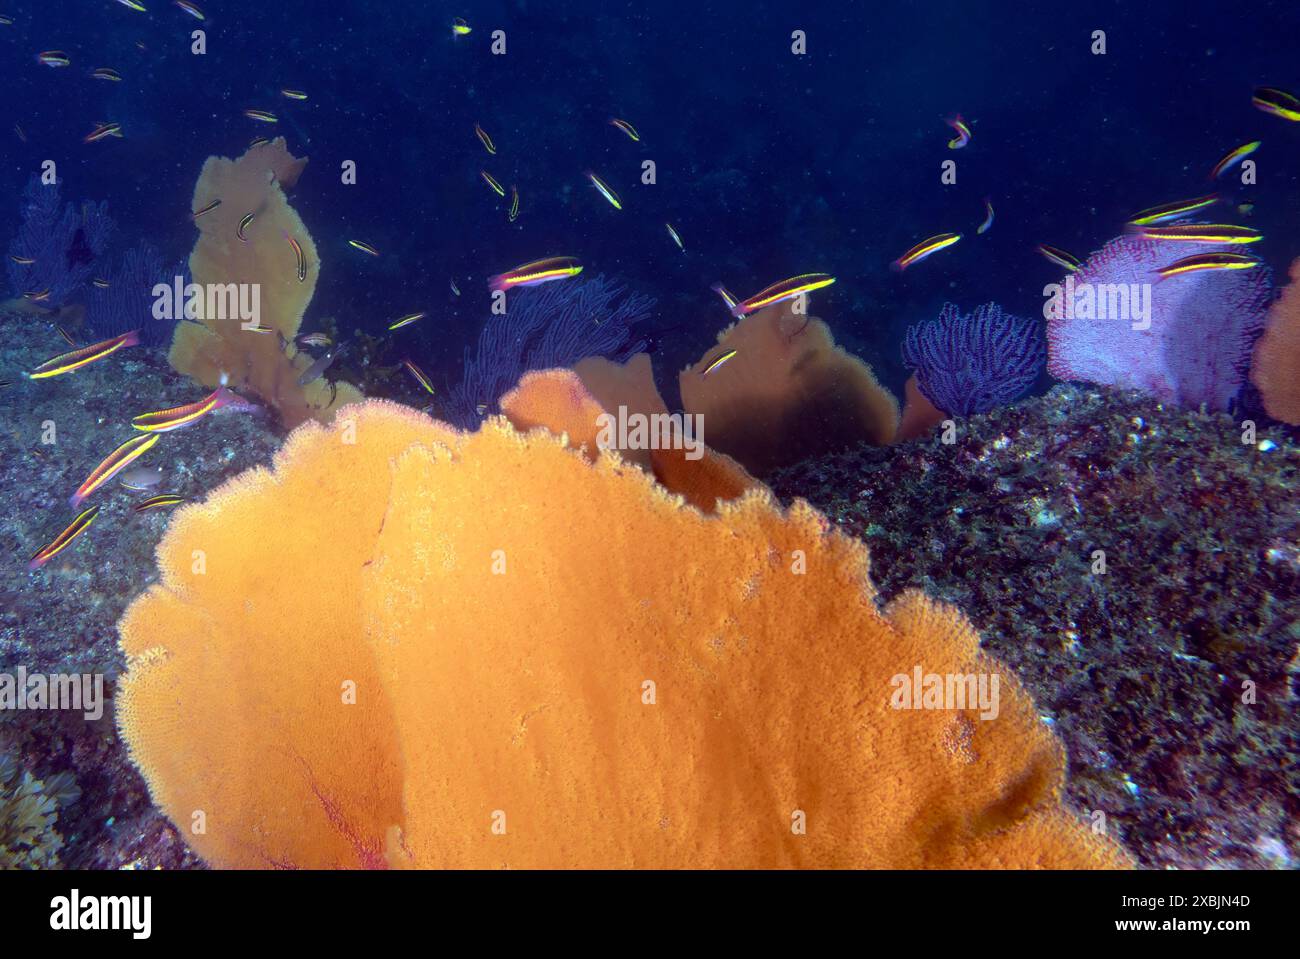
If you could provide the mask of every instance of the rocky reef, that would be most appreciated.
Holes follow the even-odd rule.
[[[199,864],[165,818],[155,810],[114,729],[112,695],[124,664],[117,643],[116,623],[131,599],[157,578],[153,553],[170,516],[165,509],[135,514],[131,506],[150,493],[134,493],[113,482],[96,492],[86,504],[102,507],[90,529],[42,568],[30,573],[25,561],[63,529],[75,514],[67,498],[101,459],[132,434],[131,416],[202,400],[205,389],[171,370],[161,352],[132,347],[66,375],[32,382],[21,374],[70,348],[48,320],[27,314],[0,316],[0,410],[0,486],[5,520],[0,535],[5,562],[0,564],[0,672],[104,674],[105,703],[102,717],[87,721],[81,712],[50,710],[0,710],[0,755],[15,768],[10,781],[16,785],[29,773],[34,784],[73,783],[81,792],[74,802],[62,788],[55,822],[49,821],[43,831],[62,835],[57,859],[69,868],[172,867]],[[247,413],[221,413],[187,429],[165,435],[139,465],[163,467],[163,480],[152,492],[174,492],[193,500],[249,466],[267,462],[280,440],[261,418]]]
[[[1300,449],[1279,427],[1263,428],[1246,444],[1240,419],[1161,406],[1141,394],[1058,385],[1044,396],[959,422],[946,444],[940,431],[902,447],[866,447],[805,462],[776,475],[771,485],[785,501],[801,496],[869,545],[873,576],[885,598],[911,586],[960,606],[981,633],[984,648],[1014,668],[1069,751],[1068,797],[1081,811],[1100,811],[1142,865],[1155,868],[1296,867],[1300,852],[1300,728],[1295,724],[1300,637]]]
[[[913,587],[959,606],[976,626],[988,651],[1017,672],[1069,754],[1067,801],[1080,811],[1105,813],[1108,830],[1146,867],[1294,867],[1300,854],[1300,732],[1294,722],[1300,656],[1300,457],[1293,433],[1269,426],[1245,444],[1240,418],[1161,407],[1139,394],[1057,386],[1049,394],[959,422],[946,443],[940,431],[901,446],[871,446],[803,461],[769,479],[783,501],[804,498],[870,547],[872,576],[886,601]],[[136,347],[52,380],[28,381],[21,373],[68,348],[47,318],[0,314],[0,439],[5,522],[0,534],[9,561],[0,565],[0,672],[103,673],[107,702],[99,720],[64,710],[0,710],[0,818],[12,864],[85,868],[191,868],[203,865],[152,802],[116,731],[112,698],[124,666],[116,626],[128,603],[156,579],[153,552],[169,519],[167,511],[132,512],[140,495],[113,483],[93,495],[101,511],[93,527],[44,567],[29,573],[24,562],[72,519],[66,498],[103,456],[129,435],[131,416],[201,399],[204,389],[174,372],[160,353]],[[164,438],[140,463],[164,468],[163,490],[197,500],[234,474],[270,460],[282,437],[256,414],[223,412]],[[41,442],[52,421],[56,441]]]

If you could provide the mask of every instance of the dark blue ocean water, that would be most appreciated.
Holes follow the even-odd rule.
[[[462,347],[476,337],[488,310],[484,277],[542,255],[569,254],[656,297],[656,368],[671,403],[676,370],[705,350],[728,319],[709,284],[720,280],[742,297],[788,275],[821,270],[839,278],[813,302],[841,341],[879,367],[895,391],[904,379],[898,353],[902,332],[952,299],[966,309],[990,299],[1024,315],[1042,311],[1042,286],[1061,277],[1033,248],[1045,242],[1083,256],[1119,232],[1125,218],[1140,208],[1208,192],[1207,171],[1232,146],[1262,138],[1252,223],[1269,236],[1258,252],[1278,268],[1300,253],[1300,127],[1251,108],[1251,88],[1263,84],[1300,92],[1300,6],[1292,2],[998,3],[549,2],[441,3],[357,0],[202,0],[203,25],[166,0],[144,0],[145,14],[111,0],[7,0],[0,10],[16,22],[0,28],[4,123],[0,125],[0,235],[13,234],[21,188],[45,158],[57,161],[67,199],[108,200],[124,240],[149,239],[170,260],[187,255],[196,234],[187,214],[198,169],[209,154],[236,156],[266,128],[242,116],[245,108],[275,109],[292,150],[312,160],[292,199],[320,248],[322,279],[307,317],[338,316],[342,328],[380,330],[396,316],[423,308],[431,317],[412,332],[409,350],[437,380],[457,380]],[[899,276],[887,264],[919,239],[945,230],[965,233],[964,241]],[[482,168],[521,191],[521,215],[515,223],[477,175]],[[964,150],[950,151],[944,117],[958,112],[970,122],[975,137]],[[583,177],[591,167],[623,195],[622,212],[605,203]],[[125,137],[87,145],[81,140],[102,119],[122,123]],[[68,51],[73,66],[51,71],[33,59],[46,48]],[[366,238],[384,253],[377,260],[348,249],[348,237]],[[612,115],[630,120],[642,135],[637,144],[607,124]],[[997,210],[992,231],[976,237],[986,195]],[[473,132],[477,121],[492,135],[499,153],[488,156]],[[87,78],[101,65],[120,71],[121,84]],[[207,54],[192,55],[190,31],[206,29]],[[358,162],[358,185],[339,182],[344,160]],[[940,163],[957,160],[957,184],[940,183]],[[311,99],[297,104],[278,95],[283,86],[305,90]],[[1106,31],[1106,55],[1091,53],[1093,30]],[[506,54],[491,53],[492,31],[505,30]],[[458,15],[473,33],[454,40],[449,26]],[[645,160],[656,163],[657,183],[639,182]],[[807,54],[790,50],[795,29],[806,32]],[[680,231],[685,255],[666,236],[665,219]],[[449,295],[453,275],[465,296]]]

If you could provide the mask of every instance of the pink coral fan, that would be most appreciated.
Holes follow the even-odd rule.
[[[1163,402],[1222,410],[1229,408],[1243,384],[1254,341],[1263,328],[1266,310],[1273,296],[1268,268],[1203,271],[1161,279],[1155,271],[1193,252],[1214,252],[1224,249],[1127,235],[1111,240],[1063,283],[1044,292],[1052,295],[1046,307],[1049,371],[1054,377],[1141,390]]]

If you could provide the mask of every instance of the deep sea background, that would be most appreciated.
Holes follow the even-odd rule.
[[[0,10],[16,22],[0,28],[0,234],[16,231],[20,190],[45,158],[58,162],[66,200],[107,200],[124,244],[148,238],[170,261],[188,254],[196,235],[187,213],[200,166],[211,153],[238,157],[253,136],[281,134],[312,162],[291,198],[321,251],[321,280],[303,328],[324,316],[377,333],[400,314],[427,309],[430,317],[409,331],[408,352],[440,383],[458,381],[461,355],[488,315],[485,276],[539,257],[564,253],[658,298],[653,333],[657,377],[671,405],[677,396],[674,373],[706,350],[729,319],[710,286],[720,280],[742,298],[785,276],[821,270],[839,278],[813,301],[840,341],[873,364],[896,393],[905,379],[898,347],[906,326],[935,316],[945,299],[967,309],[992,299],[1011,312],[1040,316],[1043,286],[1062,274],[1033,250],[1045,242],[1086,258],[1140,208],[1208,192],[1207,171],[1229,148],[1262,138],[1252,223],[1269,237],[1256,250],[1278,270],[1300,251],[1300,126],[1254,110],[1249,99],[1256,84],[1300,91],[1300,4],[1287,0],[1234,3],[882,2],[415,2],[411,0],[202,0],[203,25],[166,0],[144,0],[145,14],[110,0],[7,0]],[[947,230],[965,233],[962,243],[898,275],[887,264],[919,239]],[[515,224],[477,175],[482,168],[521,191],[521,214]],[[975,138],[965,150],[950,151],[944,118],[958,111],[971,123]],[[621,213],[604,202],[582,175],[591,167],[623,195]],[[81,140],[97,121],[120,122],[126,137],[86,145]],[[68,51],[72,67],[50,70],[33,58],[46,48]],[[248,121],[244,108],[272,109],[284,118],[276,128]],[[986,195],[997,210],[992,231],[976,237]],[[384,256],[370,259],[345,245],[352,236],[375,244]],[[493,136],[499,153],[489,157],[473,133],[477,121]],[[207,55],[190,53],[190,30],[207,30]],[[638,144],[607,124],[613,115],[639,129]],[[957,185],[940,184],[940,163],[958,161]],[[358,162],[358,185],[340,183],[340,163]],[[121,84],[88,78],[101,65],[120,71]],[[791,54],[791,31],[806,31],[807,55]],[[657,184],[640,185],[641,162],[657,163]],[[1107,31],[1107,55],[1089,52],[1095,29]],[[282,86],[305,90],[311,99],[297,104],[277,94]],[[506,55],[489,52],[494,29],[506,30]],[[449,27],[457,15],[474,33],[454,40]],[[665,219],[684,237],[685,255],[666,236]]]

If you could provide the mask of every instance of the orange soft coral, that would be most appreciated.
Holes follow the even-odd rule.
[[[1269,311],[1266,330],[1256,345],[1250,375],[1251,381],[1259,389],[1266,411],[1274,418],[1293,425],[1300,425],[1300,257],[1290,267],[1290,283]]]
[[[827,326],[819,319],[794,313],[794,300],[768,307],[735,323],[719,335],[718,344],[679,376],[683,407],[689,412],[703,414],[710,446],[737,459],[750,472],[760,477],[809,457],[863,442],[884,445],[894,440],[899,418],[898,404],[865,363],[836,346]],[[723,365],[706,374],[710,362],[729,349],[737,353]]]
[[[295,426],[309,418],[327,419],[340,405],[360,398],[357,389],[343,383],[335,390],[322,379],[299,386],[299,376],[314,360],[293,345],[320,271],[316,247],[300,218],[287,202],[282,188],[297,181],[306,160],[292,157],[280,138],[251,148],[237,160],[211,156],[204,165],[194,193],[194,210],[202,209],[219,199],[220,205],[195,220],[200,235],[189,261],[193,279],[208,295],[215,290],[257,289],[260,308],[259,325],[271,333],[247,330],[232,312],[177,324],[169,357],[173,368],[212,388],[226,376],[234,389],[254,394],[277,412],[285,426]],[[286,235],[300,243],[305,261],[305,276],[299,281],[296,254]],[[249,213],[254,217],[239,240],[240,222]]]
[[[654,383],[649,355],[639,353],[623,365],[598,357],[581,360],[573,371],[560,369],[525,374],[516,388],[500,399],[502,412],[520,431],[542,426],[557,435],[567,436],[570,447],[584,450],[593,461],[600,449],[616,449],[624,459],[652,473],[662,485],[702,511],[712,512],[720,501],[736,499],[747,490],[763,485],[734,460],[703,445],[692,451],[680,445],[655,445],[651,447],[618,448],[615,444],[601,444],[601,417],[635,415],[649,418],[668,417],[667,409]]]
[[[644,472],[603,454],[594,463],[544,430],[521,435],[500,418],[464,435],[390,403],[372,402],[343,409],[329,428],[309,423],[292,435],[270,471],[252,470],[176,516],[158,551],[163,579],[130,607],[120,626],[129,668],[119,692],[119,724],[157,802],[213,866],[734,867],[1077,867],[1125,865],[1114,845],[1091,834],[1060,806],[1062,754],[1018,682],[979,649],[977,636],[958,611],[909,592],[880,613],[868,575],[866,550],[803,503],[783,512],[763,489],[708,515],[685,507]],[[1001,677],[997,717],[983,720],[976,709],[896,709],[894,684],[919,666],[929,673]]]
[[[896,443],[906,442],[926,434],[947,417],[919,389],[916,376],[912,375],[905,383],[905,401],[901,419],[894,439]]]
[[[594,462],[600,452],[600,418],[606,411],[574,371],[563,369],[526,372],[515,388],[502,396],[499,402],[503,415],[520,431],[527,432],[536,428],[546,429],[557,436],[564,436],[571,448],[581,450]],[[623,454],[627,460],[649,469],[648,451],[627,451]]]

